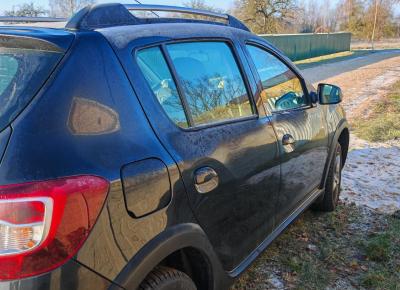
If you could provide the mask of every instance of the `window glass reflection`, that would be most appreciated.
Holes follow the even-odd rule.
[[[300,80],[286,65],[273,55],[266,51],[251,45],[247,45],[247,48],[254,63],[262,83],[263,89],[261,96],[264,104],[268,111],[271,112],[292,109],[308,105],[307,97],[304,94]]]
[[[181,43],[168,45],[167,48],[180,80],[193,120],[194,124],[198,125],[249,116],[253,114],[251,105],[246,90],[245,85],[231,50],[228,45],[222,42],[195,42],[193,43]]]
[[[176,86],[173,80],[167,64],[159,47],[154,47],[152,48],[144,49],[138,52],[137,57],[137,61],[148,83],[159,102],[171,120],[172,119],[179,127],[188,127],[188,123],[185,114],[183,106],[178,94]]]

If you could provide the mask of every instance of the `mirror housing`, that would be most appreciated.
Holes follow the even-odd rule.
[[[318,84],[318,95],[320,104],[325,105],[333,104],[337,104],[341,102],[343,98],[343,95],[340,87],[330,84],[326,84],[320,83],[322,84]]]
[[[313,91],[309,92],[309,94],[310,100],[312,104],[317,104],[319,99],[318,94],[316,92]]]

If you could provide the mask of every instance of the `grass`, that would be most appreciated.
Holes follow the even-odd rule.
[[[348,60],[357,57],[372,53],[374,53],[372,51],[364,50],[351,50],[353,51],[348,51],[331,54],[302,60],[297,61],[293,62],[301,69],[304,69],[323,64],[341,61]]]
[[[356,135],[363,139],[371,141],[386,141],[400,138],[400,81],[397,81],[390,89],[388,95],[384,97],[380,103],[374,104],[372,109],[372,113],[367,116],[360,116],[352,121],[352,127]]]
[[[400,219],[389,218],[386,229],[365,241],[364,248],[365,253],[368,259],[375,262],[372,265],[371,270],[362,277],[361,284],[363,286],[370,289],[387,289],[400,290]]]
[[[379,262],[383,262],[388,261],[391,253],[391,245],[390,241],[391,237],[388,233],[383,233],[385,234],[380,234],[366,241],[365,246],[365,251],[368,258],[373,261]]]
[[[299,282],[297,288],[302,289],[324,289],[329,283],[332,278],[332,276],[327,270],[313,260],[313,259],[309,259],[311,260],[302,261],[300,270],[298,271],[299,275],[298,280]]]
[[[276,240],[256,262],[235,284],[231,289],[274,289],[271,283],[271,275],[278,278],[284,285],[284,289],[324,289],[331,287],[338,289],[357,288],[387,290],[400,290],[400,220],[387,215],[383,215],[367,209],[362,209],[352,205],[341,204],[334,213],[319,213],[307,211]]]

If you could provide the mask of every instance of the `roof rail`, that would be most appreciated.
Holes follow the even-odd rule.
[[[124,4],[124,5],[128,10],[139,11],[154,11],[177,12],[191,14],[206,16],[227,20],[228,20],[228,15],[211,11],[196,9],[186,7],[170,6],[163,5],[133,4]]]
[[[0,22],[9,22],[18,23],[23,22],[21,23],[32,22],[65,22],[69,20],[66,18],[45,17],[35,17],[15,16],[0,16]]]
[[[153,23],[193,22],[223,24],[221,23],[208,20],[192,19],[168,18],[142,18],[136,17],[129,11],[148,11],[152,12],[156,11],[167,12],[175,12],[206,16],[207,17],[221,19],[225,21],[226,25],[248,31],[249,30],[241,21],[230,15],[204,10],[194,9],[186,7],[182,7],[161,5],[133,4],[124,4],[113,3],[111,4],[98,4],[86,7],[81,10],[72,17],[67,24],[65,28],[74,29],[95,29],[115,26],[128,25],[148,24]]]

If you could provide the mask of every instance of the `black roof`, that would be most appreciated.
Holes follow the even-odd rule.
[[[67,50],[70,45],[73,38],[74,38],[74,34],[64,29],[41,28],[37,27],[13,26],[0,26],[0,42],[3,42],[3,45],[10,41],[14,42],[23,41],[20,43],[25,46],[32,42],[32,45],[46,49],[46,47],[50,48],[54,45],[61,50]],[[39,39],[41,43],[37,43]]]
[[[130,26],[131,25],[123,26],[110,27],[106,28],[98,29],[95,30],[105,36],[108,41],[116,47],[121,49],[126,47],[128,44],[137,39],[143,39],[156,38],[161,41],[165,41],[177,39],[194,38],[222,38],[231,39],[233,34],[237,35],[241,34],[258,38],[258,37],[249,32],[230,27],[212,24],[200,23],[194,25],[189,23],[167,23],[159,24],[140,25]]]
[[[66,28],[73,29],[90,29],[90,30],[107,27],[126,25],[136,25],[158,23],[190,22],[195,23],[210,23],[234,27],[240,29],[249,31],[249,29],[240,21],[231,15],[202,10],[192,9],[185,7],[180,7],[157,5],[151,5],[131,4],[124,5],[116,3],[112,3],[110,4],[98,4],[85,7],[73,16],[66,25]],[[168,18],[143,18],[135,17],[129,10],[144,11],[180,11],[183,13],[191,13],[199,15],[208,16],[211,18],[221,19],[225,21],[224,23],[213,21],[207,21],[196,19]]]

